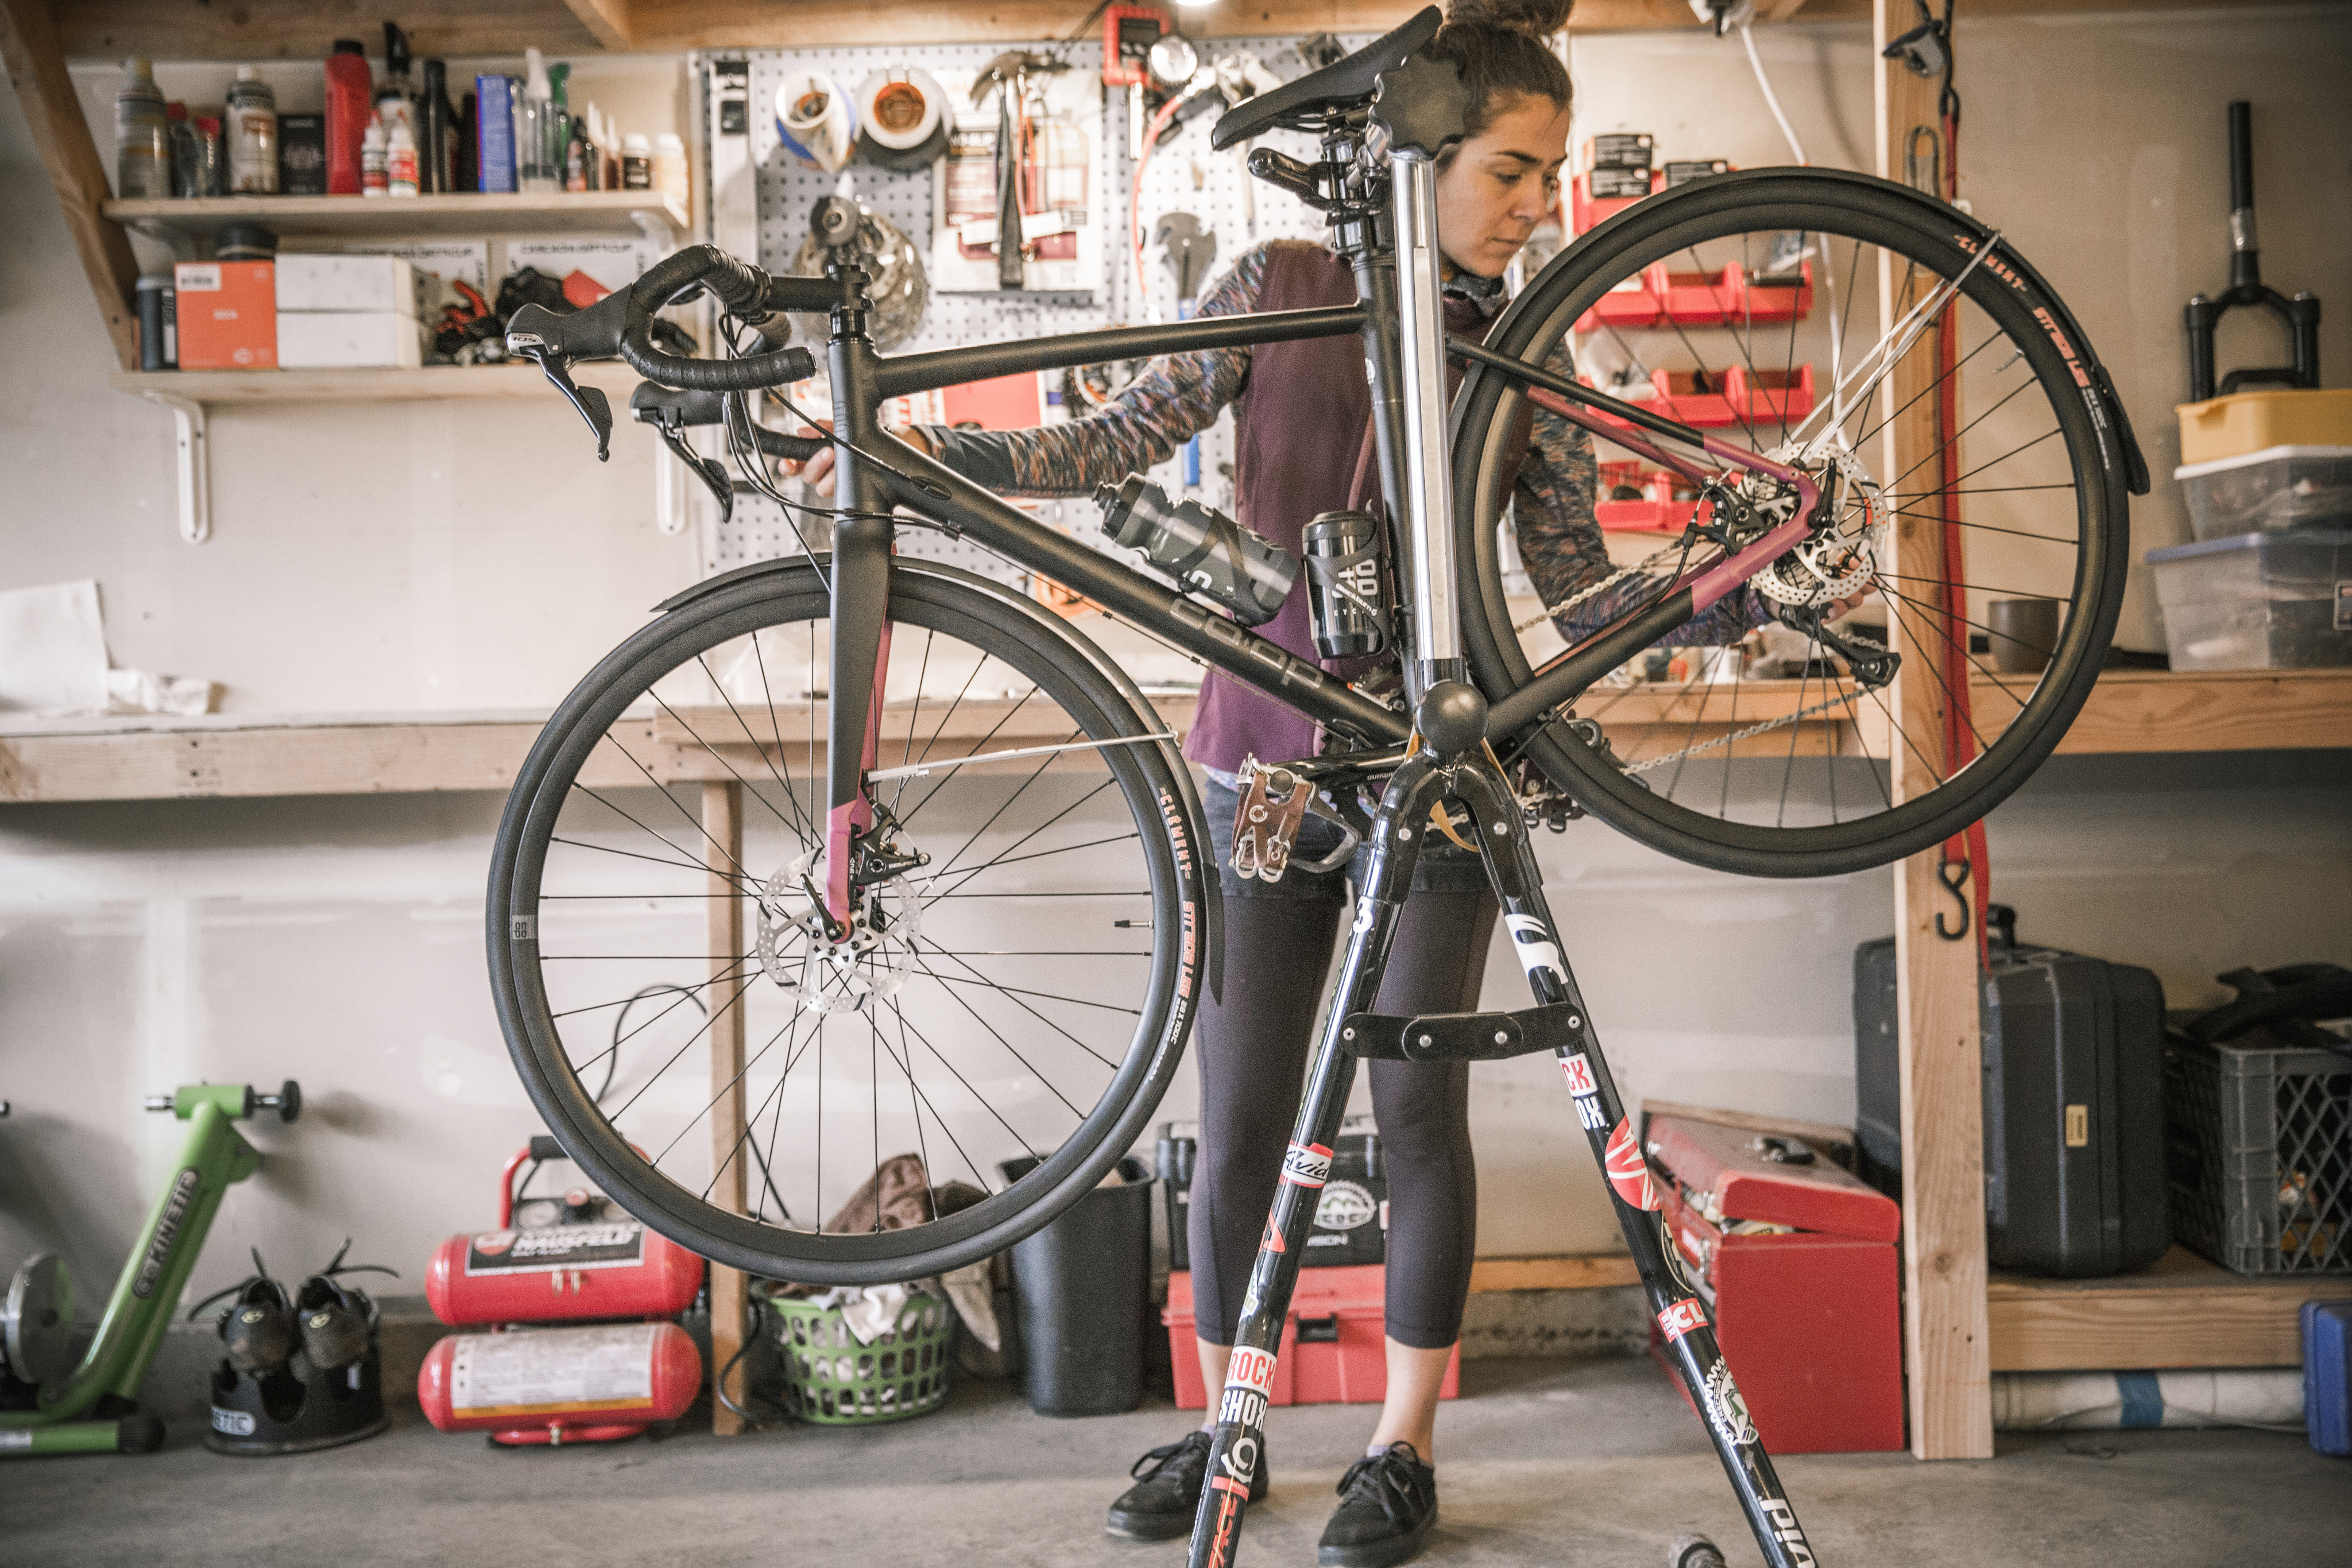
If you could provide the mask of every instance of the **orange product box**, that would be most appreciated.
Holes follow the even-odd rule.
[[[176,263],[174,276],[179,328],[179,365],[182,370],[275,370],[278,366],[275,262],[236,262]]]

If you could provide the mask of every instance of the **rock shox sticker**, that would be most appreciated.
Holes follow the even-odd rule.
[[[1287,1145],[1283,1165],[1282,1178],[1285,1182],[1308,1188],[1321,1188],[1328,1178],[1332,1161],[1332,1151],[1322,1145],[1303,1145],[1294,1142]]]
[[[1580,1099],[1598,1095],[1598,1087],[1586,1055],[1579,1051],[1564,1059],[1562,1063],[1565,1080],[1572,1095]]]
[[[1605,1167],[1608,1179],[1620,1198],[1630,1206],[1645,1210],[1657,1210],[1662,1207],[1644,1158],[1631,1132],[1629,1121],[1621,1119],[1612,1133],[1606,1148]]]

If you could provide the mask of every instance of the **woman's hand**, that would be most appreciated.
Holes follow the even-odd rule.
[[[835,493],[835,455],[833,447],[828,446],[803,464],[782,459],[782,467],[787,476],[796,476],[823,497],[830,498]],[[928,456],[935,456],[928,439],[911,426],[888,427],[888,433]],[[818,422],[819,428],[800,427],[794,434],[801,438],[809,439],[831,433],[831,422]]]

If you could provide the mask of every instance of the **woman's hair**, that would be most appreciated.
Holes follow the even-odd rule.
[[[1574,0],[1451,0],[1445,22],[1425,51],[1431,57],[1456,63],[1472,99],[1465,134],[1475,137],[1519,97],[1539,98],[1565,109],[1572,99],[1569,73],[1549,42],[1567,23]]]

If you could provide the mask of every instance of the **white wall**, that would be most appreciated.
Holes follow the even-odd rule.
[[[299,1127],[254,1134],[278,1159],[229,1199],[194,1282],[199,1292],[237,1277],[249,1242],[281,1268],[311,1267],[343,1239],[411,1275],[442,1233],[487,1221],[497,1165],[532,1128],[488,1009],[477,931],[495,798],[471,796],[23,808],[0,810],[0,1266],[42,1245],[67,1249],[89,1297],[117,1267],[178,1135],[135,1100],[194,1077],[303,1080],[316,1108]],[[0,107],[0,588],[96,576],[117,663],[223,679],[233,708],[254,712],[543,707],[693,570],[693,544],[652,530],[646,438],[625,427],[600,469],[573,415],[552,401],[227,412],[214,425],[215,542],[192,549],[173,536],[169,420],[106,386],[109,349],[14,98]],[[1962,23],[1966,193],[2053,278],[2115,371],[2157,471],[2172,466],[2170,404],[2181,392],[2180,300],[2224,280],[2222,103],[2256,99],[2267,276],[2332,298],[2324,361],[2339,385],[2352,363],[2345,147],[2352,139],[2352,28],[2340,11]],[[2176,1000],[2196,1002],[2231,965],[2352,957],[2352,777],[2341,757],[2059,762],[1992,820],[1995,894],[2022,906],[2026,936],[2157,967]],[[1748,882],[1682,867],[1587,821],[1539,845],[1571,957],[1628,1092],[1836,1121],[1852,1113],[1850,964],[1854,943],[1892,928],[1886,873],[1795,883]],[[1473,1106],[1486,1186],[1479,1243],[1486,1253],[1583,1251],[1614,1246],[1613,1224],[1548,1061],[1481,1068]],[[1674,34],[1579,40],[1582,130],[1650,129],[1667,150],[1761,164],[1782,157],[1736,43]],[[1759,44],[1816,161],[1868,163],[1867,33],[1839,26],[1766,29]],[[2143,546],[2187,537],[2163,483],[2134,513]],[[1498,953],[1489,996],[1508,1006],[1520,982]],[[2126,640],[2159,644],[2142,602]],[[1165,1113],[1189,1115],[1192,1090],[1181,1080]]]

